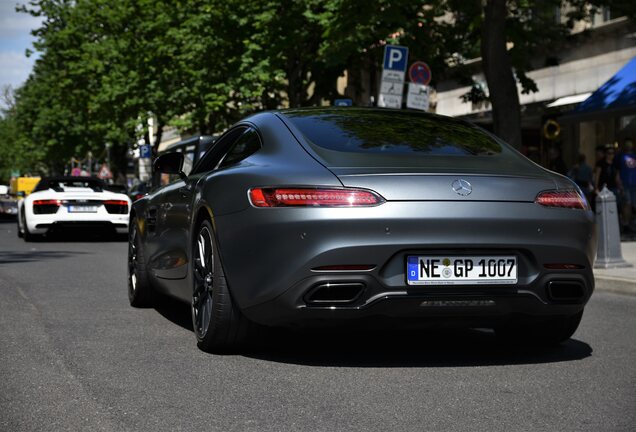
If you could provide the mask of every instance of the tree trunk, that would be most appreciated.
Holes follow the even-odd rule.
[[[517,149],[521,148],[521,129],[520,106],[516,82],[506,44],[506,36],[505,27],[507,15],[506,0],[486,0],[484,5],[485,17],[482,30],[481,48],[483,68],[488,86],[492,109],[494,133]]]

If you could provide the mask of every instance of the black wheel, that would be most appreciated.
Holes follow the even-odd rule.
[[[153,292],[147,272],[143,250],[143,245],[138,230],[137,218],[131,220],[129,229],[128,268],[128,295],[130,304],[135,307],[150,307],[153,303]]]
[[[26,221],[26,217],[23,212],[21,217],[22,219],[23,231],[22,236],[26,242],[33,242],[38,240],[42,237],[41,236],[30,233]]]
[[[583,310],[575,315],[555,317],[540,323],[527,324],[525,323],[511,323],[496,329],[497,336],[507,343],[517,345],[528,344],[532,345],[549,346],[557,345],[567,340],[574,334],[578,327],[582,318]]]
[[[23,238],[23,232],[20,226],[20,219],[18,218],[16,218],[17,230],[17,235],[19,238]]]
[[[211,225],[209,221],[204,221],[199,227],[193,240],[192,257],[193,286],[192,309],[193,326],[199,348],[206,352],[223,351],[238,347],[247,337],[249,322],[234,302],[230,293],[218,252]]]

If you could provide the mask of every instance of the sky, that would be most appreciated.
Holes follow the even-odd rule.
[[[30,35],[31,30],[38,27],[41,19],[33,17],[28,14],[15,12],[15,8],[17,4],[24,4],[27,0],[0,0],[0,89],[7,85],[17,88],[26,80],[33,66],[34,60],[34,56],[27,58],[25,54],[26,49],[31,48],[34,38]]]

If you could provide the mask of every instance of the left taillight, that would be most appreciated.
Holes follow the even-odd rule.
[[[359,189],[313,188],[254,188],[249,190],[249,198],[252,205],[256,207],[348,207],[375,206],[383,203],[384,199],[377,194],[371,191]]]
[[[128,202],[124,200],[107,200],[103,202],[107,212],[111,214],[128,214]]]
[[[552,190],[540,192],[536,197],[535,202],[543,206],[550,207],[588,210],[589,206],[584,196],[576,190],[572,189],[573,190]]]
[[[57,212],[62,203],[62,200],[33,200],[33,214],[52,214]]]

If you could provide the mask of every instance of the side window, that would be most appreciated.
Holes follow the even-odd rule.
[[[217,168],[218,169],[224,168],[238,163],[253,154],[261,148],[260,140],[257,132],[253,128],[249,128],[243,133],[226,154],[219,164]]]
[[[242,134],[247,129],[243,126],[231,130],[222,135],[217,142],[215,142],[199,160],[194,167],[193,173],[199,173],[213,170],[218,164],[221,159],[226,153],[228,149],[232,147],[235,142]]]

